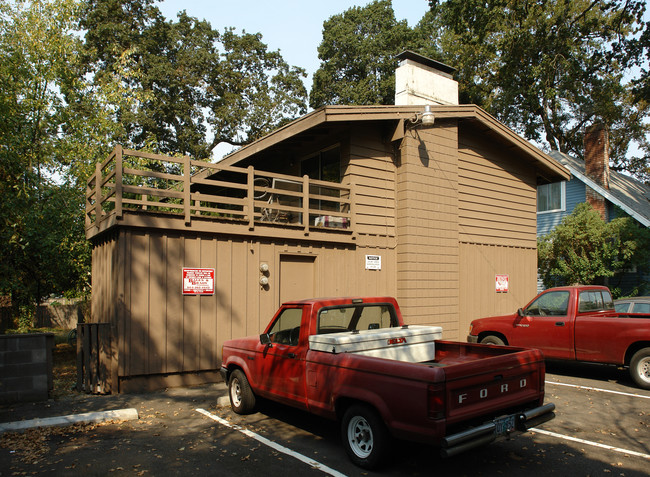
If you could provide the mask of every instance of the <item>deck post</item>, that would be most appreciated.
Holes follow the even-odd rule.
[[[254,167],[250,164],[247,169],[247,190],[246,215],[247,215],[249,224],[248,225],[250,231],[254,230]]]
[[[307,236],[309,235],[310,227],[310,222],[309,211],[310,207],[309,198],[310,194],[309,185],[309,176],[304,174],[303,179],[302,191],[303,193],[303,209],[302,216],[303,214],[304,235]]]
[[[191,160],[189,156],[183,156],[183,175],[184,179],[183,184],[183,201],[184,205],[185,225],[188,226],[191,224]]]
[[[122,211],[123,187],[123,150],[121,145],[116,145],[115,150],[115,211],[117,219],[122,219],[123,212]]]

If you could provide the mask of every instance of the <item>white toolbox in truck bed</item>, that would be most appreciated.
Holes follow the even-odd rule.
[[[309,336],[309,346],[311,350],[333,353],[351,353],[409,362],[420,362],[433,361],[435,357],[435,340],[442,339],[442,328],[435,326],[426,326],[410,325],[397,328],[388,328],[376,330],[366,330],[314,335]]]

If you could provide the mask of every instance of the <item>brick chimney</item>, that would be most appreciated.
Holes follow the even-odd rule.
[[[604,125],[597,123],[586,129],[584,137],[584,148],[586,175],[599,185],[606,189],[609,189],[609,180],[610,176],[609,165],[609,145],[608,132]],[[604,220],[607,220],[607,208],[605,198],[587,186],[587,200],[592,206],[596,210],[600,213]]]

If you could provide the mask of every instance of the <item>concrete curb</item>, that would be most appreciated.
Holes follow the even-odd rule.
[[[230,400],[229,396],[220,396],[217,400],[217,406],[221,407],[225,407],[230,406]]]
[[[0,423],[0,433],[11,431],[20,431],[32,428],[40,427],[63,426],[71,425],[81,423],[93,423],[111,420],[137,420],[139,417],[136,409],[132,408],[107,411],[84,413],[80,414],[38,419]]]

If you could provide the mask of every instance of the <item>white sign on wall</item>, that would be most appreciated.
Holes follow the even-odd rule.
[[[498,293],[507,293],[509,290],[509,275],[496,275],[495,285],[497,294]]]
[[[365,269],[368,270],[381,270],[381,256],[377,255],[366,255],[365,258]]]

